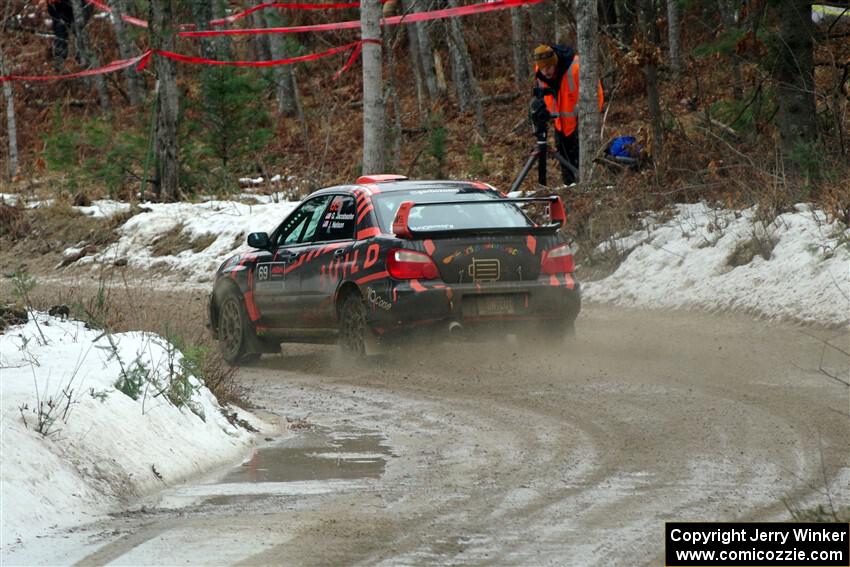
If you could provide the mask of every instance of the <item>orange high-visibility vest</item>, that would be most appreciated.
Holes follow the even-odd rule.
[[[575,55],[571,64],[562,78],[557,96],[548,95],[544,97],[549,112],[557,116],[555,123],[555,128],[565,135],[569,135],[576,131],[579,94],[579,56]],[[604,104],[604,94],[600,80],[598,87],[599,112],[601,112]],[[538,86],[543,87],[549,86],[537,79]],[[535,66],[535,76],[539,68]]]

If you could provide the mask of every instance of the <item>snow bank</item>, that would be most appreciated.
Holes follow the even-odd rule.
[[[605,243],[629,254],[614,274],[600,281],[585,284],[585,295],[588,300],[633,306],[720,309],[751,312],[770,317],[842,326],[850,324],[850,230],[839,223],[827,223],[824,214],[805,205],[798,205],[795,212],[783,214],[768,225],[756,221],[754,208],[739,212],[714,209],[704,204],[678,205],[672,219],[662,222],[647,220],[645,230]],[[746,263],[748,244],[775,243],[767,261],[759,253]],[[737,261],[730,261],[736,251]]]
[[[132,498],[153,491],[229,461],[237,460],[252,444],[254,435],[231,424],[221,413],[216,399],[196,378],[187,375],[189,405],[174,406],[150,384],[135,400],[115,387],[124,367],[131,374],[144,367],[151,377],[163,384],[181,371],[180,356],[158,335],[137,332],[112,335],[114,350],[107,337],[79,322],[62,320],[38,314],[40,331],[35,322],[9,328],[0,337],[0,455],[0,493],[2,497],[0,547],[5,550],[19,540],[28,540],[53,527],[67,526],[89,521]],[[46,435],[37,432],[39,403],[56,420],[42,428]],[[247,413],[239,417],[262,425]]]
[[[112,200],[94,200],[90,206],[74,206],[73,208],[87,216],[95,218],[110,218],[119,214],[125,213],[131,211],[131,204]]]
[[[611,240],[605,244],[630,253],[612,277],[585,285],[587,299],[633,306],[716,309],[744,311],[777,318],[836,325],[850,325],[850,230],[837,223],[827,223],[824,214],[803,204],[766,225],[755,220],[756,210],[734,211],[713,208],[705,204],[677,205],[670,220],[659,220],[659,214],[647,219],[643,230]],[[228,201],[211,201],[199,204],[144,204],[149,211],[133,216],[120,229],[120,240],[99,254],[82,258],[75,265],[123,262],[136,269],[163,271],[170,280],[196,284],[209,282],[220,263],[235,252],[247,249],[245,238],[250,231],[272,231],[298,203],[292,202],[267,202],[251,205]],[[751,243],[776,243],[766,260],[759,255],[729,262],[736,249]],[[168,235],[179,244],[171,249],[160,245]]]
[[[270,232],[297,206],[296,202],[284,202],[250,205],[229,201],[210,201],[203,203],[143,204],[143,208],[149,210],[131,217],[119,230],[121,235],[119,240],[99,254],[83,258],[77,265],[89,263],[113,263],[119,260],[126,261],[129,267],[145,270],[159,268],[166,268],[173,271],[176,278],[185,281],[200,283],[210,281],[221,262],[236,251],[247,248],[245,241],[248,233],[258,231]],[[185,250],[178,246],[174,252],[156,248],[162,237],[170,232],[193,246]]]

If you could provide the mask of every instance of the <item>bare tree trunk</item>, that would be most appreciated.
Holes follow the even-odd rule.
[[[281,34],[259,34],[254,36],[254,41],[258,59],[266,61],[274,58],[270,45],[272,36],[277,36]],[[266,23],[267,19],[264,14],[264,11],[257,11],[251,14],[251,19],[253,27],[258,28],[263,28],[267,26],[271,27],[271,24]],[[256,4],[263,4],[266,0],[258,0]],[[265,12],[271,13],[271,10],[266,10]]]
[[[515,8],[510,10],[511,14],[512,34],[512,51],[514,71],[514,77],[516,88],[519,90],[526,88],[529,84],[530,72],[528,61],[528,51],[526,43],[527,34],[525,28],[524,14],[522,8]]]
[[[360,5],[361,39],[376,41],[362,44],[363,85],[363,149],[362,174],[381,173],[384,169],[384,124],[385,120],[383,103],[382,56],[382,47],[377,41],[381,40],[380,21],[382,12],[380,0],[362,0]]]
[[[127,13],[125,0],[110,0],[109,5],[112,10],[110,16],[117,40],[120,55],[122,59],[129,59],[135,55],[135,51],[128,36],[125,23],[122,17]],[[126,81],[128,98],[131,105],[136,106],[142,102],[144,89],[144,85],[141,77],[135,69],[135,67],[129,67],[123,71]]]
[[[179,197],[179,168],[177,138],[177,128],[179,108],[179,98],[176,80],[176,64],[173,60],[163,57],[155,57],[157,109],[154,154],[156,162],[156,194],[163,201],[173,201]],[[173,51],[175,42],[174,25],[176,18],[174,0],[151,0],[149,21],[150,43],[152,49]]]
[[[577,2],[576,10],[577,28],[577,50],[580,57],[579,84],[579,147],[580,155],[579,164],[580,182],[585,183],[591,182],[593,171],[593,161],[601,146],[600,118],[598,98],[599,70],[599,55],[597,47],[598,21],[597,4],[595,0],[586,2]]]
[[[433,55],[433,49],[429,31],[428,22],[420,22],[412,24],[417,36],[417,40],[419,48],[420,62],[425,84],[430,98],[433,101],[440,99],[444,93],[439,87],[437,79]],[[422,12],[424,7],[422,3],[426,0],[413,0],[414,12]]]
[[[212,20],[212,14],[211,3],[207,0],[192,0],[191,3],[192,16],[198,31],[209,30],[209,21]],[[215,59],[215,50],[213,46],[213,40],[210,38],[197,38],[200,44],[201,54],[203,58],[211,59]]]
[[[395,70],[395,58],[394,41],[387,42],[388,48],[386,51],[387,55],[387,86],[385,99],[388,104],[391,103],[393,110],[393,125],[391,134],[392,138],[392,152],[390,158],[390,171],[396,171],[399,169],[401,153],[402,127],[400,104],[396,83]],[[396,29],[396,34],[401,30]]]
[[[295,107],[296,115],[302,130],[302,134],[305,148],[309,157],[310,147],[310,135],[309,126],[306,119],[298,85],[298,78],[295,69],[290,69],[294,105]]]
[[[638,21],[638,13],[640,10],[640,5],[629,0],[614,0],[616,12],[617,21],[622,24],[619,35],[622,43],[630,47],[635,35],[636,24]]]
[[[437,88],[440,97],[445,96],[448,91],[448,88],[441,53],[439,50],[433,50],[433,60],[435,72]]]
[[[599,13],[599,18],[604,28],[613,35],[616,35],[615,31],[618,25],[618,21],[616,7],[616,0],[600,0]]]
[[[257,58],[261,61],[267,61],[272,58],[271,41],[270,36],[277,35],[281,35],[276,33],[268,34],[261,33],[254,36],[254,48],[257,52]],[[266,27],[266,19],[263,13],[264,10],[260,10],[251,14],[251,24],[256,28],[262,28]],[[257,4],[262,4],[266,0],[258,0]],[[269,12],[272,10],[265,10]]]
[[[6,117],[8,137],[8,147],[9,151],[8,164],[8,172],[9,180],[12,181],[17,174],[18,168],[18,158],[17,135],[14,101],[13,87],[11,82],[7,81],[3,83],[3,91],[6,102]],[[8,71],[5,62],[2,45],[0,47],[0,75],[7,75]]]
[[[678,4],[678,0],[666,0],[667,7],[668,29],[669,59],[672,72],[674,77],[678,79],[681,74],[682,68],[682,64],[680,38],[680,12]]]
[[[467,112],[471,107],[476,119],[476,129],[481,136],[486,132],[486,125],[484,121],[481,90],[473,71],[470,54],[464,36],[460,18],[451,18],[448,23],[449,30],[448,41],[452,59],[452,72],[458,99],[459,106],[462,112]],[[457,0],[448,0],[449,7],[453,8],[458,6]]]
[[[531,36],[535,45],[540,44],[553,44],[556,42],[555,9],[555,2],[542,2],[529,7],[532,32],[531,30]]]
[[[232,59],[231,42],[227,35],[212,37],[215,49],[217,59],[227,60]],[[221,19],[227,16],[226,12],[224,0],[209,0],[211,7],[212,19]],[[180,8],[178,4],[175,8]]]
[[[650,58],[644,63],[644,71],[646,79],[646,86],[653,141],[653,156],[657,165],[663,165],[664,161],[663,142],[663,125],[658,87],[657,62]],[[657,31],[655,24],[656,12],[653,0],[644,0],[642,14],[643,32],[648,42]]]
[[[79,55],[84,65],[89,68],[95,68],[100,66],[98,59],[91,47],[85,26],[85,19],[82,0],[72,0],[72,8],[74,20],[74,30],[77,48],[80,52]],[[95,85],[98,95],[99,101],[102,111],[108,113],[110,110],[110,103],[105,81],[103,75],[95,75],[92,79]]]
[[[722,21],[729,32],[738,29],[739,25],[737,21],[737,9],[740,4],[734,0],[719,0],[719,9]],[[736,53],[732,55],[731,67],[733,83],[733,97],[737,100],[743,99],[743,81],[741,71],[741,62]]]
[[[276,87],[277,109],[278,115],[294,116],[297,111],[295,87],[291,65],[283,65],[274,68],[274,74]],[[268,34],[268,39],[272,59],[281,59],[287,57],[286,44],[286,38],[281,34]],[[266,11],[265,26],[274,27],[281,24],[279,17],[270,11]]]
[[[810,3],[799,0],[787,0],[776,4],[780,24],[781,50],[777,55],[774,76],[777,86],[777,97],[779,101],[779,122],[783,153],[787,157],[817,142],[817,134],[813,49],[813,35]]]
[[[421,124],[425,123],[427,119],[427,115],[424,111],[425,101],[425,89],[422,66],[422,57],[419,44],[417,31],[415,25],[407,26],[406,32],[408,40],[408,45],[410,57],[410,65],[413,71],[415,81],[417,101],[417,107]]]

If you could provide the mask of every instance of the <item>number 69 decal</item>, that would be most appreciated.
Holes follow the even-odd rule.
[[[269,264],[261,264],[263,265],[258,265],[257,270],[257,277],[258,281],[265,281],[269,279]]]

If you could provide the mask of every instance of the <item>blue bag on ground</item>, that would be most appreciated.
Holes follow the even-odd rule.
[[[639,150],[638,146],[634,146],[637,138],[630,136],[622,136],[614,139],[609,148],[609,154],[616,157],[635,157]]]

